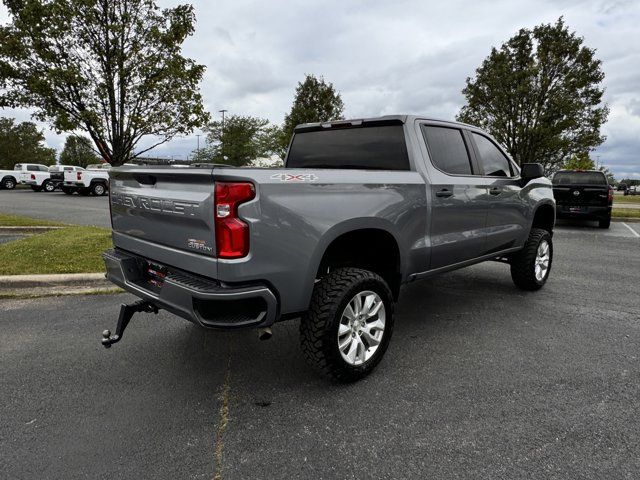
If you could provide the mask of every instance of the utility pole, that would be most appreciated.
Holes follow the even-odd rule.
[[[219,111],[222,115],[222,121],[221,142],[221,149],[223,161],[225,159],[224,152],[224,142],[225,122],[225,113],[229,110],[223,109]]]
[[[201,134],[196,134],[197,140],[197,148],[198,158],[199,156],[199,149],[200,151],[199,141]]]
[[[596,169],[597,169],[601,168],[599,167],[600,165],[599,158],[600,160],[600,155],[598,155],[596,156],[597,160],[596,165]]]

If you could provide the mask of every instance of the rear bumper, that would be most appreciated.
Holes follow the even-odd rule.
[[[611,216],[612,206],[583,206],[579,212],[573,211],[570,210],[571,206],[561,205],[557,205],[556,210],[556,218],[563,218],[592,219],[594,220],[606,219]]]
[[[247,327],[264,327],[272,325],[278,317],[279,307],[276,295],[268,286],[260,284],[237,286],[230,286],[171,268],[161,286],[154,285],[145,278],[145,268],[146,262],[144,258],[119,249],[112,249],[104,252],[103,256],[107,271],[107,279],[129,292],[161,308],[207,328],[228,329]]]

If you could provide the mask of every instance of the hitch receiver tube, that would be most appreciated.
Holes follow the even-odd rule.
[[[140,312],[144,312],[158,314],[158,308],[154,305],[142,299],[131,304],[121,304],[120,312],[116,328],[115,335],[111,335],[111,331],[107,329],[102,332],[102,345],[106,348],[110,348],[112,344],[116,343],[122,339],[125,330],[134,314]]]

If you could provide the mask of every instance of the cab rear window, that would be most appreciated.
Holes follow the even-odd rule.
[[[553,177],[551,182],[555,185],[607,185],[608,183],[605,175],[601,172],[596,172],[586,171],[582,172],[576,171],[567,171],[565,172],[557,172]]]
[[[287,159],[287,168],[316,168],[395,170],[409,170],[409,163],[404,134],[402,125],[377,126],[326,129],[315,131],[305,131],[296,133],[293,139]]]

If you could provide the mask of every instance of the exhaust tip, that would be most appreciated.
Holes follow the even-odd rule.
[[[272,329],[269,327],[263,327],[258,329],[258,338],[261,340],[267,340],[271,338],[273,334]]]

